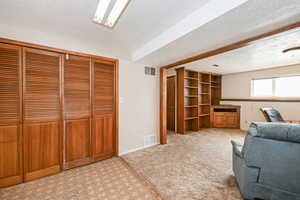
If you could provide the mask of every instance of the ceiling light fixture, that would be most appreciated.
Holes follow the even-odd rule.
[[[131,1],[129,0],[99,0],[98,5],[93,21],[99,24],[106,26],[110,28],[113,28],[116,23],[129,3]]]
[[[98,23],[102,23],[103,20],[106,12],[111,2],[111,0],[99,0],[99,1],[96,12],[94,17],[94,21]]]

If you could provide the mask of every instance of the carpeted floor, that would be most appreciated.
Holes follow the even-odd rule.
[[[114,158],[69,170],[47,177],[2,189],[0,189],[0,199],[3,200],[159,200],[160,198],[156,192],[149,187],[148,183],[133,170],[120,158]]]
[[[143,150],[128,154],[123,157],[138,173],[146,178],[149,182],[153,184],[156,189],[164,200],[240,200],[242,199],[233,176],[232,167],[232,151],[230,141],[231,139],[243,141],[245,133],[239,130],[227,129],[209,129],[189,135],[169,134],[167,145],[160,145]]]

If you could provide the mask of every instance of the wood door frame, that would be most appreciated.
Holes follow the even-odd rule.
[[[233,50],[247,46],[254,43],[259,40],[273,36],[290,30],[295,29],[300,27],[300,20],[298,22],[267,32],[235,43],[210,51],[196,55],[197,56],[190,57],[179,61],[166,65],[160,67],[160,144],[167,144],[167,96],[166,92],[167,88],[167,70],[173,68],[177,66],[204,59],[213,56],[227,52]]]

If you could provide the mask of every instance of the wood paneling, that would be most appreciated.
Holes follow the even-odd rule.
[[[171,76],[173,77],[168,77],[167,82],[167,129],[173,131],[175,131],[175,98],[176,100],[175,93],[176,89],[175,76]]]
[[[48,175],[49,168],[54,168],[59,169],[60,165],[60,147],[59,143],[60,137],[60,130],[58,122],[49,122],[42,124],[32,124],[24,125],[23,129],[24,131],[24,158],[25,164],[24,162],[25,181],[34,179],[32,178],[37,178],[43,176]],[[55,170],[54,173],[59,171],[60,170]],[[46,174],[42,173],[45,172]]]
[[[22,150],[22,132],[20,127],[22,111],[21,106],[22,93],[21,92],[22,87],[21,70],[21,48],[15,46],[3,44],[0,43],[0,187],[7,186],[19,183],[23,181]]]
[[[94,142],[93,145],[93,156],[95,160],[100,160],[108,156],[112,156],[115,154],[114,149],[115,149],[114,145],[115,137],[113,125],[113,121],[112,116],[106,115],[102,117],[97,117],[95,121],[95,131],[93,137]]]
[[[23,127],[24,143],[24,179],[29,180],[54,173],[58,171],[60,167],[61,149],[61,106],[60,102],[61,94],[60,76],[62,57],[60,54],[39,50],[24,48],[23,55],[23,59],[24,67],[23,71],[24,75],[23,77],[24,81],[23,89],[24,97],[24,123]]]
[[[90,162],[90,155],[91,157],[90,150],[90,140],[91,142],[90,133],[90,120],[88,119],[83,119],[79,120],[76,120],[66,121],[65,136],[65,168],[69,168],[84,164]]]

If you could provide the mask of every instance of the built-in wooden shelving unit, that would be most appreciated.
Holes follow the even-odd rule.
[[[177,132],[184,134],[191,133],[199,130],[202,128],[209,128],[211,123],[210,122],[210,111],[211,105],[219,105],[221,97],[221,75],[204,72],[200,72],[183,68],[180,68],[176,70],[177,72]]]

